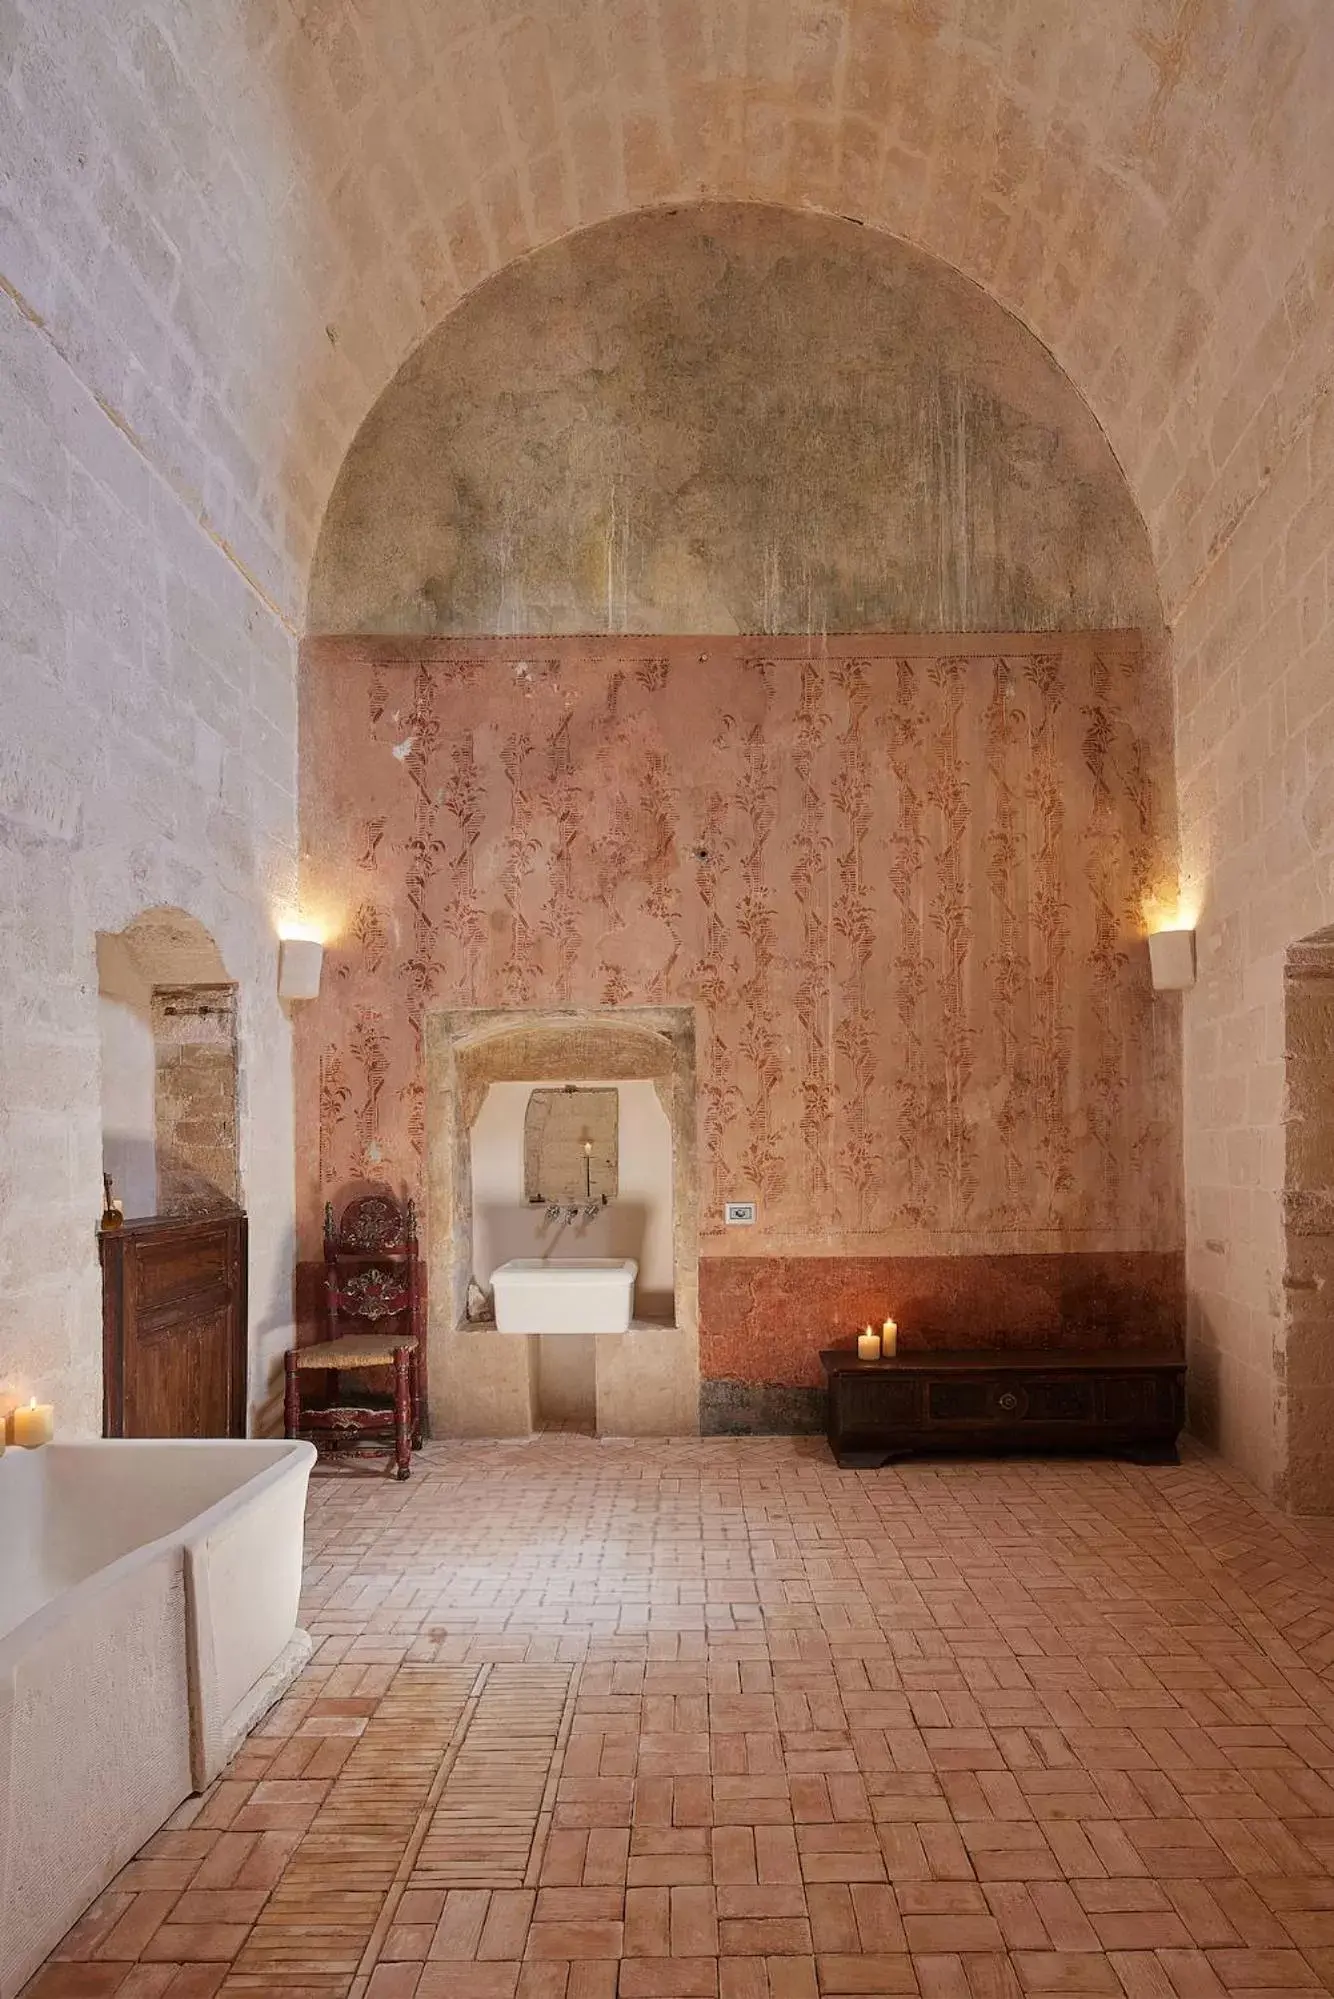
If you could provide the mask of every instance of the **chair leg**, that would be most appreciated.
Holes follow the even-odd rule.
[[[289,1350],[285,1357],[285,1378],[284,1411],[285,1435],[289,1440],[300,1438],[300,1380],[295,1353]]]
[[[412,1352],[410,1373],[411,1381],[412,1413],[412,1447],[414,1451],[420,1451],[423,1440],[423,1419],[421,1365],[420,1346]]]
[[[412,1444],[411,1369],[412,1354],[411,1349],[400,1347],[394,1350],[394,1434],[396,1471],[399,1480],[405,1480],[410,1476]]]

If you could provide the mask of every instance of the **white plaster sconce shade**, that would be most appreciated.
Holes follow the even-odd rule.
[[[1196,978],[1195,933],[1188,928],[1152,933],[1148,939],[1152,985],[1156,992],[1186,990],[1193,987]]]
[[[324,945],[316,938],[290,937],[280,940],[278,990],[280,998],[291,1000],[311,1000],[319,995]]]

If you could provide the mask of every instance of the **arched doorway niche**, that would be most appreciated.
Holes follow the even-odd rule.
[[[519,1435],[531,1433],[535,1421],[533,1342],[467,1324],[466,1309],[474,1242],[470,1132],[493,1083],[651,1080],[668,1117],[672,1141],[674,1322],[597,1340],[598,1429],[602,1434],[691,1435],[698,1432],[698,1240],[694,1016],[691,1007],[559,1008],[545,1009],[457,1009],[434,1014],[426,1019],[427,1193],[431,1220],[428,1279],[432,1424],[436,1434]]]
[[[1298,941],[1287,952],[1284,985],[1285,1078],[1283,1219],[1284,1223],[1283,1346],[1278,1404],[1280,1462],[1285,1464],[1281,1495],[1291,1512],[1334,1514],[1334,926]]]
[[[97,932],[103,1167],[129,1217],[197,1215],[230,1210],[240,1203],[238,1100],[237,992],[214,938],[200,921],[180,908],[161,906],[140,912],[122,932]]]

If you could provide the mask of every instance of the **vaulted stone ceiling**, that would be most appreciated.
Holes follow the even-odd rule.
[[[703,197],[765,200],[852,216],[930,250],[985,285],[1049,345],[1107,429],[1154,537],[1169,615],[1184,604],[1324,393],[1331,306],[1334,42],[1325,0],[538,0],[235,0],[90,18],[73,0],[57,0],[33,19],[34,55],[0,32],[15,108],[2,148],[16,194],[5,276],[294,624],[323,506],[351,437],[408,352],[483,277],[565,232],[637,206]]]
[[[483,283],[421,343],[361,425],[325,513],[308,599],[308,629],[328,633],[1000,631],[1161,627],[1158,583],[1145,529],[1103,431],[1043,345],[981,288],[890,235],[829,216],[757,203],[697,203],[637,210],[561,238]]]
[[[481,278],[541,242],[628,207],[704,195],[767,199],[854,216],[931,250],[986,286],[1043,338],[1085,394],[1110,435],[1155,537],[1169,609],[1186,596],[1315,385],[1290,363],[1314,315],[1328,313],[1323,272],[1332,247],[1324,221],[1334,165],[1326,108],[1334,67],[1327,11],[1315,0],[1240,6],[1217,0],[575,0],[523,9],[481,0],[307,5],[275,24],[268,49],[283,80],[296,144],[315,161],[326,196],[317,224],[328,282],[320,305],[335,340],[307,381],[336,453],[408,350]],[[333,467],[322,461],[314,481],[321,497]]]

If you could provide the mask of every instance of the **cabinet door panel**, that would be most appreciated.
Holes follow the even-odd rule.
[[[132,1224],[100,1239],[103,1273],[104,1433],[124,1437],[213,1437],[245,1434],[248,1327],[246,1301],[246,1227],[244,1215],[193,1221],[164,1218]]]

